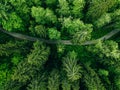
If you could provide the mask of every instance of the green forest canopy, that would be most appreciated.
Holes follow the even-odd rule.
[[[120,29],[120,0],[0,0],[0,90],[120,90],[120,39],[119,35]]]

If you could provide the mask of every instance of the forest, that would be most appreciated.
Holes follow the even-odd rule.
[[[0,0],[0,90],[120,90],[120,0]]]

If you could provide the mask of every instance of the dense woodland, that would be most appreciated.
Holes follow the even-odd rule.
[[[120,32],[120,0],[0,0],[0,90],[120,90]]]

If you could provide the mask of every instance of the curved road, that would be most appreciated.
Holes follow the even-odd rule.
[[[69,40],[48,40],[40,38],[28,36],[29,35],[24,35],[19,33],[11,32],[7,31],[0,27],[0,31],[9,35],[16,38],[24,40],[35,41],[39,40],[40,41],[50,44],[61,44],[59,43],[66,45],[76,45],[78,44],[74,44]],[[106,40],[110,38],[119,32],[120,32],[120,30],[116,29],[117,30],[114,30],[107,34],[102,37],[95,40],[87,41],[86,42],[81,44],[82,45],[88,45],[95,44],[100,40]]]

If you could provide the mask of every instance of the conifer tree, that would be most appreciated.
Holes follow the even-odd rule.
[[[68,4],[67,0],[58,0],[59,2],[59,7],[58,12],[61,14],[59,15],[68,16],[70,15],[70,11],[69,2]]]
[[[95,24],[97,28],[100,28],[107,24],[111,22],[111,18],[110,14],[107,13],[103,14],[96,22],[95,20]]]
[[[68,79],[73,82],[80,79],[81,78],[81,74],[82,70],[81,71],[81,66],[77,64],[77,60],[78,62],[77,58],[77,54],[73,51],[69,53],[68,54],[67,56],[63,58],[63,65],[64,69],[66,72]]]
[[[86,69],[83,73],[83,81],[87,90],[107,90],[105,88],[101,82],[100,78],[99,77],[95,71],[89,66],[85,66],[85,70]]]
[[[60,80],[60,78],[59,80],[60,76],[57,70],[53,70],[50,74],[48,78],[48,90],[59,90]]]
[[[116,0],[91,0],[87,14],[87,20],[92,21],[94,21],[99,18],[109,10],[116,2]]]
[[[31,81],[27,88],[27,90],[47,90],[47,84],[46,80],[45,76],[46,78],[46,73],[43,73],[39,72],[39,74],[38,72],[36,76],[35,74],[35,76]],[[41,74],[41,75],[40,76],[40,74]]]
[[[40,24],[45,24],[49,22],[50,23],[55,23],[57,20],[56,15],[54,15],[53,11],[49,9],[50,8],[45,9],[41,7],[37,7],[33,6],[31,9],[32,13],[31,13],[33,17],[34,17],[36,22]]]
[[[21,42],[17,41],[15,42],[9,41],[11,42],[8,42],[4,44],[0,44],[0,56],[4,56],[2,55],[8,56],[14,53],[19,53],[23,51],[24,51],[24,53],[26,48],[22,47],[27,43],[25,42]]]
[[[71,83],[67,80],[69,79],[64,78],[64,80],[62,80],[61,84],[63,85],[61,86],[63,90],[71,90]]]
[[[13,76],[12,75],[12,80],[9,82],[7,87],[8,89],[9,90],[9,88],[15,88],[19,87],[19,88],[27,84],[27,81],[28,83],[30,79],[34,77],[34,74],[35,76],[38,72],[39,71],[41,70],[43,66],[46,62],[49,54],[49,48],[47,48],[44,46],[39,42],[35,42],[34,44],[34,48],[28,56],[28,58],[20,63],[19,64],[15,70]]]
[[[72,12],[75,17],[83,18],[81,17],[83,17],[83,13],[82,13],[85,3],[85,1],[83,0],[73,0],[73,7]]]
[[[114,77],[113,78],[112,82],[114,82],[113,87],[113,89],[115,89],[119,90],[120,86],[119,88],[119,81],[120,83],[119,77],[120,73],[119,72],[120,66],[119,68],[120,63],[119,58],[120,60],[120,52],[118,46],[118,44],[116,42],[112,41],[107,41],[103,43],[101,42],[99,42],[94,48],[94,50],[92,47],[92,51],[98,54],[100,58],[101,58],[99,62],[104,65],[105,68],[109,70],[110,74],[115,74],[110,76],[110,77]]]

